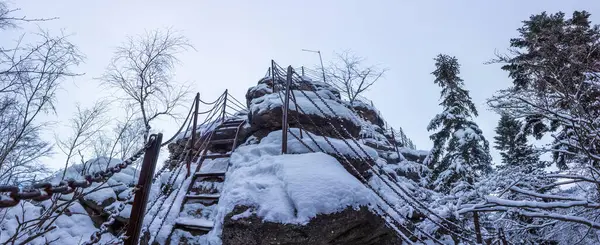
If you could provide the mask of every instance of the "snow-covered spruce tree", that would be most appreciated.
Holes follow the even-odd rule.
[[[434,82],[442,88],[440,105],[444,107],[444,111],[433,118],[428,127],[428,131],[438,130],[429,137],[435,142],[433,148],[425,162],[433,171],[433,189],[447,193],[460,191],[474,183],[480,176],[491,171],[491,158],[489,152],[489,145],[476,123],[472,121],[472,117],[477,115],[477,111],[467,90],[463,88],[463,81],[459,76],[459,63],[455,57],[440,54],[435,59],[436,70],[431,73],[435,76]]]
[[[597,25],[592,26],[589,20],[590,13],[575,11],[570,19],[565,19],[564,13],[548,14],[544,12],[530,17],[519,30],[520,36],[511,40],[512,56],[501,56],[497,61],[504,64],[502,69],[508,71],[515,86],[501,91],[490,101],[493,108],[500,109],[514,117],[524,119],[526,132],[539,138],[549,132],[553,132],[554,143],[551,147],[557,167],[565,170],[570,162],[585,162],[596,167],[600,167],[600,137],[597,133],[600,127],[600,101],[600,81],[599,77],[600,65],[600,31]]]
[[[502,159],[503,166],[507,167],[514,166],[533,166],[539,163],[539,156],[535,151],[531,145],[527,144],[527,139],[525,135],[520,133],[523,124],[519,121],[506,114],[502,114],[500,119],[496,128],[496,135],[494,138],[495,148],[500,151]]]
[[[502,165],[498,166],[495,172],[494,172],[474,185],[480,188],[489,190],[491,194],[510,200],[519,201],[535,201],[536,198],[516,192],[506,191],[511,188],[530,189],[544,186],[552,184],[550,180],[538,177],[545,174],[545,162],[539,160],[539,155],[528,142],[527,138],[524,134],[520,133],[523,126],[522,122],[513,118],[506,114],[502,114],[495,131],[497,135],[494,138],[495,148],[499,150],[502,158]],[[529,217],[521,215],[517,212],[503,213],[505,212],[495,213],[484,212],[481,216],[483,227],[488,231],[504,231],[503,235],[510,241],[516,244],[554,244],[552,239],[544,238],[540,231],[536,227],[542,225],[550,226],[553,224],[547,224]]]
[[[600,170],[600,97],[599,67],[600,61],[600,27],[591,24],[589,20],[590,14],[584,11],[575,11],[571,18],[566,18],[564,13],[551,14],[543,13],[531,16],[519,30],[519,37],[511,39],[510,44],[512,48],[510,55],[498,57],[498,62],[504,64],[503,69],[509,72],[509,76],[513,79],[513,87],[500,91],[489,101],[492,108],[524,122],[521,134],[532,135],[539,139],[545,135],[553,136],[554,142],[543,149],[554,156],[554,162],[562,171],[557,174],[528,175],[520,177],[511,176],[514,187],[504,189],[512,194],[488,198],[486,205],[493,205],[499,210],[513,212],[536,222],[533,227],[529,222],[521,223],[521,227],[530,228],[541,238],[554,240],[560,244],[599,244],[600,240],[591,231],[597,230],[600,226],[596,221],[599,214],[597,207],[599,199],[597,176]],[[522,238],[524,233],[512,235],[512,241]],[[559,237],[555,236],[557,230],[565,231]],[[570,188],[564,184],[578,183]],[[510,195],[519,195],[518,199],[512,199]],[[515,222],[511,220],[510,225],[514,226]]]

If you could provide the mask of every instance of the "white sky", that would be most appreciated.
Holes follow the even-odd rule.
[[[318,64],[318,55],[300,51],[304,49],[321,50],[326,64],[335,51],[349,49],[375,63],[389,68],[388,74],[365,95],[374,102],[390,125],[403,128],[419,149],[429,149],[432,145],[426,127],[435,114],[442,110],[438,105],[439,87],[433,83],[434,58],[439,52],[457,56],[462,66],[461,75],[480,113],[476,120],[491,144],[498,118],[484,103],[496,90],[509,86],[510,81],[498,65],[483,65],[494,56],[495,50],[503,51],[508,47],[509,39],[517,35],[516,30],[532,13],[561,11],[571,14],[573,10],[589,10],[595,24],[600,23],[600,2],[571,0],[527,1],[506,0],[502,1],[342,1],[166,1],[116,0],[94,1],[69,0],[55,1],[31,0],[12,0],[13,5],[22,9],[20,13],[32,18],[59,17],[58,20],[42,23],[41,27],[55,33],[61,31],[74,35],[71,39],[87,57],[86,63],[76,69],[86,74],[67,82],[59,94],[56,120],[63,125],[73,114],[77,102],[88,105],[111,93],[99,87],[99,81],[94,79],[102,74],[112,56],[114,48],[125,40],[125,36],[139,34],[156,28],[171,27],[185,35],[197,50],[180,54],[181,63],[176,72],[177,80],[190,82],[194,91],[199,91],[204,99],[214,99],[227,88],[238,99],[244,98],[245,92],[264,75],[271,59],[282,65],[313,66]],[[173,122],[163,122],[159,126],[168,138],[179,126]],[[37,27],[27,23],[21,31],[35,31]],[[17,38],[17,34],[1,37],[2,43]],[[56,134],[68,133],[63,127],[56,127]],[[61,156],[57,155],[51,166],[58,166]],[[498,154],[493,150],[493,155],[499,162]]]

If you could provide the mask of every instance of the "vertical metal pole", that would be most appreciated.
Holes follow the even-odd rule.
[[[186,162],[187,173],[186,174],[186,178],[190,176],[191,172],[190,174],[191,163],[193,156],[192,152],[194,149],[196,141],[197,126],[197,122],[199,107],[199,93],[197,93],[195,99],[195,106],[194,104],[195,110],[194,108],[193,123],[191,137],[191,145],[189,151],[188,158]]]
[[[272,87],[271,88],[273,92],[277,92],[275,90],[276,86],[275,85],[275,76],[276,72],[275,61],[273,60],[271,60],[271,77],[272,77],[271,81],[272,85],[271,85]]]
[[[482,233],[481,235],[481,230],[478,213],[476,212],[474,212],[473,215],[474,221],[474,225],[476,236],[476,242],[479,244],[483,244]]]
[[[319,55],[321,66],[322,70],[323,82],[326,83],[326,77],[324,67],[322,58],[321,53],[322,52],[318,51],[317,52]]]
[[[137,245],[139,239],[145,213],[149,195],[152,179],[158,158],[162,141],[162,133],[150,135],[150,138],[154,137],[155,139],[148,149],[146,149],[144,156],[137,186],[136,185],[137,190],[135,195],[127,230],[126,233],[127,238],[124,243],[126,245]]]
[[[287,76],[286,87],[284,105],[283,109],[282,122],[282,154],[286,154],[287,152],[287,146],[288,126],[289,128],[288,121],[288,111],[289,107],[290,91],[290,87],[292,79],[292,74],[293,70],[291,66],[288,66],[287,71]]]
[[[400,154],[397,141],[396,142],[395,132],[394,134],[394,129],[392,128],[389,129],[391,130],[394,143],[395,149],[398,155],[399,161],[405,160],[404,156]]]
[[[301,67],[301,72],[302,76],[305,76],[305,73],[304,66]]]
[[[228,95],[228,91],[226,88],[225,93],[225,95],[223,96],[225,96],[223,104],[222,117],[222,121],[220,122],[224,122],[225,120],[226,110]]]

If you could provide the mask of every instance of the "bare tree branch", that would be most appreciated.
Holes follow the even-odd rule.
[[[103,82],[110,87],[125,93],[124,101],[131,105],[135,105],[145,127],[144,142],[148,137],[151,127],[151,122],[162,116],[178,118],[174,111],[185,99],[189,92],[189,87],[185,85],[177,85],[172,81],[175,65],[178,61],[177,54],[193,48],[186,38],[167,28],[166,30],[155,30],[136,37],[129,37],[127,42],[118,48],[112,61],[102,78]]]
[[[329,65],[326,69],[326,75],[334,87],[338,88],[349,101],[351,103],[355,101],[357,97],[366,91],[386,73],[387,69],[382,69],[375,66],[364,66],[365,59],[355,55],[350,51],[345,51],[341,53],[336,53],[336,60]]]

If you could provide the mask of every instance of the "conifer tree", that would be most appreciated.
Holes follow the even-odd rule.
[[[494,137],[495,148],[500,151],[502,158],[502,163],[506,166],[532,166],[539,162],[539,156],[535,152],[532,146],[527,144],[527,139],[525,135],[521,133],[522,123],[506,114],[503,113],[496,128],[496,132],[497,136]]]
[[[433,118],[428,127],[428,131],[438,130],[429,137],[434,141],[433,149],[425,162],[433,171],[433,188],[442,192],[459,191],[451,189],[458,187],[464,187],[474,183],[478,177],[491,170],[491,158],[489,154],[489,144],[476,123],[472,121],[473,116],[477,116],[477,111],[467,90],[463,88],[464,84],[459,75],[460,66],[456,58],[446,55],[440,54],[435,59],[436,70],[431,73],[435,76],[434,82],[442,88],[440,105],[444,107],[444,111]]]

